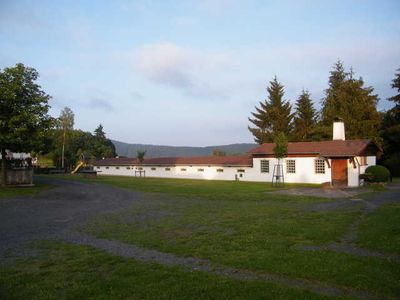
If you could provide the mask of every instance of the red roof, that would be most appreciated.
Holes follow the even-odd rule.
[[[171,157],[149,158],[145,158],[142,165],[163,165],[167,166],[182,165],[206,165],[229,166],[252,166],[252,160],[251,156],[245,155],[247,156],[218,156],[196,157]],[[95,166],[114,166],[135,165],[139,164],[137,158],[106,158],[108,159],[99,160],[94,163]]]
[[[329,141],[307,142],[298,142],[288,143],[288,154],[315,154],[326,157],[349,157],[361,155],[364,155],[366,151],[370,153],[372,151],[376,155],[377,152],[380,151],[379,147],[371,140],[333,140]],[[250,154],[255,155],[260,154],[273,155],[274,143],[265,143],[249,151]]]
[[[134,165],[138,163],[138,160],[135,158],[104,158],[106,159],[99,160],[94,163],[95,166],[130,166]]]
[[[143,165],[212,165],[235,166],[252,166],[252,158],[249,156],[208,156],[206,157],[171,157],[153,158],[145,159]]]

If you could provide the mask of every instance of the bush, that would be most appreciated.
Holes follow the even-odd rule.
[[[374,165],[376,166],[369,166],[365,171],[364,179],[369,182],[388,182],[390,178],[390,173],[388,169],[386,167],[378,165]]]

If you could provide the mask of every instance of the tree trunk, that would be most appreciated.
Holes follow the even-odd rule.
[[[6,154],[6,150],[5,148],[1,148],[2,161],[1,170],[1,186],[4,187],[6,186],[7,182],[7,171]]]
[[[64,128],[63,137],[62,152],[61,168],[64,169],[64,157],[65,141],[66,131]]]

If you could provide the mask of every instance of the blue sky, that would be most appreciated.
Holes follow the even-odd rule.
[[[242,1],[238,0],[170,1],[35,1],[1,0],[0,5],[0,69],[20,62],[37,69],[41,76],[39,82],[44,90],[53,97],[51,101],[51,114],[57,117],[63,107],[68,106],[75,112],[75,127],[92,132],[101,122],[109,138],[132,143],[202,146],[254,141],[247,129],[248,118],[256,105],[265,98],[268,82],[276,75],[285,88],[285,98],[293,104],[303,88],[308,89],[317,108],[327,86],[329,72],[337,59],[341,59],[347,68],[352,67],[357,76],[362,76],[367,86],[373,86],[381,99],[377,108],[384,111],[393,105],[385,99],[395,94],[390,85],[396,71],[400,66],[400,1],[305,1]]]

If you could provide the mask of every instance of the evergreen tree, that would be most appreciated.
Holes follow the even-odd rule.
[[[268,100],[264,100],[264,102],[260,102],[260,108],[256,107],[255,106],[256,112],[252,113],[254,118],[249,118],[249,121],[255,125],[255,127],[248,127],[249,131],[253,134],[256,142],[260,144],[267,142],[272,142],[275,134],[282,132],[287,136],[291,134],[292,128],[292,122],[293,116],[291,113],[291,106],[289,102],[283,100],[284,92],[284,86],[278,82],[276,77],[270,82],[270,86],[267,88],[268,96]]]
[[[332,131],[330,129],[335,118],[339,117],[344,121],[346,128],[346,139],[369,138],[376,138],[378,135],[378,131],[380,123],[380,117],[376,108],[378,100],[377,95],[373,94],[373,87],[364,87],[364,82],[361,77],[356,79],[352,70],[350,72],[346,72],[341,61],[338,61],[333,69],[329,78],[329,86],[326,92],[326,96],[322,102],[322,120],[321,124],[324,128],[326,133],[324,138],[331,138]]]
[[[394,78],[392,82],[392,88],[396,89],[397,95],[387,99],[395,102],[396,104],[393,108],[384,113],[383,118],[381,134],[383,141],[383,148],[384,152],[381,158],[381,163],[385,165],[391,172],[393,176],[400,176],[400,92],[400,73],[397,73]],[[396,70],[399,72],[400,69]]]
[[[395,74],[395,78],[392,81],[392,88],[397,89],[397,95],[394,96],[389,98],[388,100],[394,101],[397,104],[395,105],[400,105],[400,68],[396,71],[399,72]]]
[[[106,138],[105,132],[104,132],[102,124],[99,124],[99,125],[94,131],[95,136],[99,138],[104,139]]]
[[[314,133],[316,124],[316,111],[313,106],[312,102],[310,98],[310,94],[307,90],[303,90],[296,102],[296,110],[294,120],[294,139],[297,141],[312,141]]]

